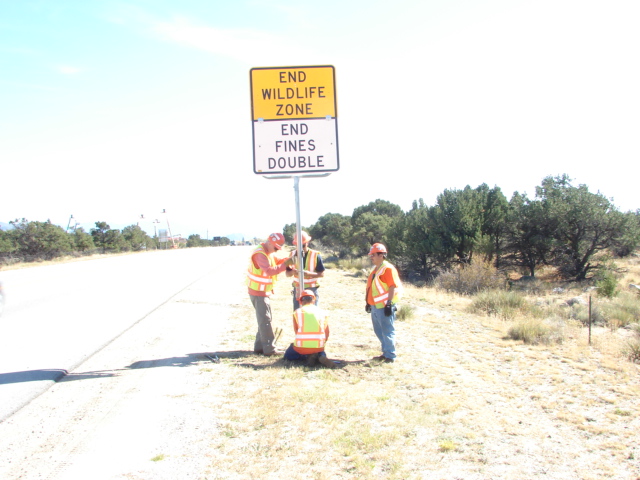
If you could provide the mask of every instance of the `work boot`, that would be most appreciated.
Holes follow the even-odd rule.
[[[326,356],[319,356],[318,359],[321,364],[328,368],[332,369],[337,368],[337,365],[325,355]]]
[[[274,356],[283,355],[284,353],[284,351],[280,349],[275,349],[271,352],[265,353],[262,354],[265,356]]]
[[[313,353],[315,354],[310,354],[307,358],[307,365],[309,366],[313,366],[317,363],[318,359],[318,353]]]

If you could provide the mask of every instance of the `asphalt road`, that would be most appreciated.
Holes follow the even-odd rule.
[[[0,422],[51,386],[56,381],[190,285],[207,275],[217,271],[225,276],[225,265],[232,265],[235,271],[240,258],[249,255],[248,247],[216,247],[149,252],[0,272],[6,295],[6,305],[0,321]]]

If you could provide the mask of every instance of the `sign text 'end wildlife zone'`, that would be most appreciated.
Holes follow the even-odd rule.
[[[251,69],[251,90],[254,157],[254,173],[259,174],[308,174],[333,172],[339,169],[336,98],[335,85],[335,71],[333,66],[306,66],[304,67],[289,67],[255,68]]]

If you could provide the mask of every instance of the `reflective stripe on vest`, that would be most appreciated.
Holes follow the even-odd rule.
[[[308,248],[308,252],[306,256],[304,270],[315,272],[317,265],[317,259],[319,252]],[[319,282],[319,278],[304,278],[304,288],[312,288],[318,286]],[[299,284],[299,277],[294,275],[293,281],[293,285],[296,286]],[[297,264],[297,255],[296,258],[296,266]]]
[[[391,266],[385,261],[380,266],[374,275],[371,283],[372,293],[372,297],[375,304],[376,308],[383,308],[389,297],[389,286],[380,279],[381,275]],[[396,287],[392,301],[394,303],[398,300],[401,292],[401,283],[394,268],[392,271],[396,285]]]
[[[298,327],[295,337],[295,346],[301,348],[312,348],[310,349],[324,348],[326,337],[324,319],[324,314],[314,305],[307,305],[296,310],[294,313]]]
[[[272,292],[276,277],[265,275],[262,269],[256,267],[253,262],[253,256],[257,253],[263,254],[267,257],[270,266],[275,266],[275,260],[265,252],[263,246],[259,245],[252,253],[250,257],[247,275],[247,286],[252,290],[264,292]]]

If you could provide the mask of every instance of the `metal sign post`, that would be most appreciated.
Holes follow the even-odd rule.
[[[299,176],[295,176],[294,179],[295,201],[296,207],[296,230],[297,246],[298,268],[299,283],[294,295],[297,300],[304,289],[304,263],[302,242],[300,210],[299,187]]]

